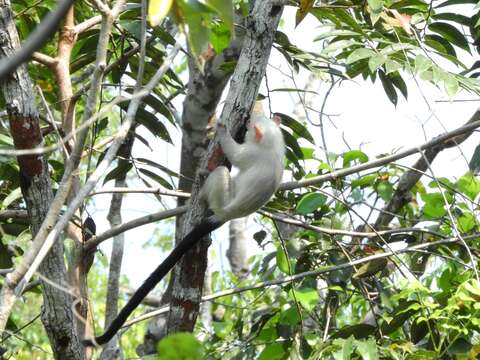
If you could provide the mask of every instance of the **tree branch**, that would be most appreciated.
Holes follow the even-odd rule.
[[[395,154],[386,156],[355,166],[338,170],[322,175],[298,181],[285,182],[280,186],[279,190],[283,191],[288,190],[292,190],[297,188],[320,184],[324,182],[333,180],[365,170],[382,166],[430,148],[438,146],[441,148],[445,148],[454,146],[457,137],[462,138],[480,126],[480,120],[475,120],[477,121],[470,122],[454,130],[444,133],[425,143],[419,146],[413,147]],[[480,109],[477,109],[472,118],[479,119],[480,117]]]
[[[367,263],[375,260],[387,258],[400,254],[443,245],[456,244],[460,240],[456,238],[449,238],[427,243],[418,244],[398,250],[381,253],[346,262],[341,264],[324,267],[320,269],[304,272],[270,281],[266,281],[243,287],[224,290],[201,298],[200,302],[211,301],[215,299],[240,293],[257,289],[299,281],[307,277],[321,275]],[[144,314],[126,322],[121,328],[127,328],[137,323],[162,314],[169,311],[170,306],[166,305],[161,308]],[[465,240],[474,240],[480,237],[479,233],[464,237]]]
[[[13,72],[19,66],[26,62],[37,49],[41,48],[55,31],[58,24],[65,15],[70,7],[73,3],[73,0],[61,0],[58,6],[52,11],[47,14],[42,21],[29,36],[27,40],[23,43],[21,48],[12,55],[6,58],[0,59],[0,80],[4,80],[5,77]]]
[[[73,173],[78,167],[88,128],[80,132],[70,158],[66,164],[63,176],[56,194],[47,214],[31,245],[13,272],[7,275],[0,296],[0,319],[7,319],[15,302],[20,295],[33,274],[38,268],[44,258],[54,243],[60,232],[78,207],[79,204],[75,204],[61,218],[63,222],[57,223],[59,213],[69,192]],[[96,106],[106,60],[108,40],[113,21],[123,6],[125,0],[118,0],[111,13],[103,17],[97,50],[96,65],[92,83],[93,85],[90,89],[84,111],[84,120],[91,118]],[[15,297],[9,297],[13,289],[15,289]],[[4,328],[5,323],[0,321],[0,329]],[[56,231],[51,232],[52,228]]]

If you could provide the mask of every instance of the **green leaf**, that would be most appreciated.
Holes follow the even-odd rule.
[[[457,219],[460,232],[465,233],[469,232],[470,231],[476,227],[476,219],[474,215],[470,212],[466,211]]]
[[[177,1],[176,3],[181,10],[180,12],[182,16],[180,20],[184,22],[188,27],[187,38],[193,55],[197,58],[207,49],[210,35],[210,28],[206,26],[210,23],[210,17],[211,11],[209,7],[196,0],[189,0],[187,1]]]
[[[335,344],[341,343],[341,350],[335,354],[334,353],[335,360],[349,360],[352,358],[352,354],[354,349],[353,345],[354,339],[354,337],[349,337],[348,339],[342,340],[339,339],[335,340]]]
[[[9,193],[3,200],[2,204],[2,208],[6,208],[15,201],[21,198],[22,196],[20,186]]]
[[[222,23],[212,25],[211,32],[210,41],[214,49],[216,54],[219,54],[225,49],[229,46],[232,32]],[[221,66],[225,66],[225,63],[222,63]]]
[[[460,191],[470,198],[472,200],[474,200],[479,193],[480,191],[480,182],[477,177],[473,176],[471,173],[467,173],[467,174],[463,176],[457,181],[456,185],[459,191]]]
[[[378,73],[380,79],[385,92],[388,98],[392,103],[392,104],[396,106],[398,102],[398,96],[394,86],[392,80],[388,78],[382,70],[381,69]]]
[[[459,89],[459,83],[455,76],[451,74],[447,73],[446,77],[444,81],[444,86],[448,96],[451,98],[456,95]]]
[[[280,323],[289,325],[294,326],[300,323],[301,318],[295,306],[293,306],[288,309],[284,311],[281,312],[279,321]]]
[[[354,188],[358,187],[363,188],[368,186],[372,186],[375,182],[378,176],[377,174],[369,174],[371,175],[366,175],[361,177],[357,179],[354,179],[351,184],[352,188]]]
[[[399,304],[390,315],[392,320],[389,322],[386,320],[382,323],[381,328],[382,333],[387,335],[393,333],[397,329],[403,325],[406,321],[416,314],[419,310],[418,306],[418,302],[411,300],[407,301],[401,301]]]
[[[453,343],[449,345],[448,349],[448,353],[453,354],[467,354],[471,349],[473,345],[468,341],[463,338],[457,338]]]
[[[234,12],[232,0],[207,0],[207,4],[211,5],[217,12],[220,17],[225,23],[232,33],[234,29]]]
[[[417,10],[421,12],[427,12],[429,8],[428,4],[421,0],[402,0],[392,4],[390,7],[392,9],[404,10],[407,9],[413,9]]]
[[[457,46],[465,50],[470,53],[469,45],[467,40],[461,32],[454,26],[447,23],[441,22],[436,22],[432,23],[428,26],[429,30],[430,30],[438,34],[448,41]]]
[[[430,47],[438,51],[440,54],[445,55],[456,57],[456,52],[454,48],[449,41],[448,41],[444,38],[438,35],[432,34],[428,34],[430,35],[425,35],[425,43]]]
[[[303,159],[303,153],[300,147],[296,138],[291,134],[287,131],[281,128],[284,139],[286,146],[292,150],[295,155],[297,159]]]
[[[277,266],[279,270],[286,274],[290,275],[288,259],[285,253],[282,248],[282,247],[278,246],[276,253],[276,260]]]
[[[405,82],[398,72],[394,73],[392,73],[387,75],[387,76],[394,86],[401,92],[405,99],[409,98],[408,97],[408,88]]]
[[[425,56],[421,54],[420,54],[415,57],[415,73],[420,75],[431,68],[432,66],[432,61],[428,58]]]
[[[376,55],[369,58],[368,65],[371,72],[373,73],[386,62],[388,58],[384,55],[380,54],[376,54]]]
[[[185,360],[183,359],[199,360],[203,358],[203,345],[190,333],[176,333],[174,334],[162,339],[157,345],[158,357],[159,360]]]
[[[172,125],[177,126],[177,123],[176,123],[172,114],[168,108],[169,107],[165,106],[164,102],[157,97],[152,93],[148,94],[143,100],[146,104],[153,108],[156,111],[161,114],[166,118],[167,118]]]
[[[305,17],[313,6],[315,2],[315,0],[300,0],[299,3],[299,7],[296,12],[295,22],[295,26],[296,28]]]
[[[108,181],[113,180],[119,178],[124,178],[133,165],[129,162],[121,162],[119,165],[106,175],[103,184],[107,183]]]
[[[319,297],[318,291],[316,289],[308,288],[303,288],[294,290],[292,288],[289,292],[289,295],[292,301],[296,298],[299,303],[308,311],[312,311],[318,303]]]
[[[354,40],[349,39],[347,40],[340,40],[332,42],[326,47],[322,50],[322,55],[329,55],[339,50],[342,50],[351,46],[355,44],[358,44],[358,42]]]
[[[385,64],[385,70],[387,75],[391,73],[395,72],[403,68],[403,65],[395,61],[391,60],[387,60]]]
[[[383,7],[383,0],[368,0],[368,4],[370,8],[371,8],[373,12],[378,12],[382,11]]]
[[[368,161],[369,159],[367,155],[363,152],[359,150],[352,150],[346,152],[342,154],[343,160],[343,167],[347,167],[350,166],[353,161],[357,160],[361,163],[369,162]]]
[[[368,340],[364,341],[356,341],[355,343],[357,346],[357,352],[361,355],[363,360],[376,360],[379,358],[377,352],[377,346],[374,338],[369,338]]]
[[[382,199],[382,200],[386,201],[386,202],[391,200],[394,191],[393,186],[390,182],[386,181],[381,181],[376,185],[376,190]]]
[[[436,20],[444,20],[456,22],[465,26],[470,26],[471,20],[469,17],[460,14],[450,13],[439,13],[432,15],[432,18]]]
[[[435,7],[435,8],[439,8],[452,5],[469,4],[476,4],[477,2],[477,0],[448,0],[436,6]]]
[[[284,125],[291,129],[296,135],[305,139],[310,142],[310,143],[315,144],[314,138],[313,137],[308,130],[307,127],[291,117],[285,114],[281,113],[275,113],[274,116],[279,116],[281,120],[282,125]]]
[[[154,180],[156,182],[160,184],[167,189],[173,190],[173,186],[165,179],[159,175],[147,169],[143,168],[138,168],[139,172]]]
[[[469,163],[469,170],[474,174],[478,174],[480,171],[480,145],[477,145],[471,159]]]
[[[350,64],[360,60],[374,56],[377,54],[374,50],[366,48],[359,48],[355,50],[347,57],[346,62],[346,64]]]
[[[166,17],[171,8],[173,4],[173,0],[149,0],[148,5],[148,19],[151,25],[155,26],[159,25],[162,20]]]
[[[368,338],[368,336],[373,335],[376,331],[376,327],[368,324],[358,324],[356,325],[346,326],[340,329],[332,334],[332,338],[342,338],[346,339],[353,335],[357,339],[361,339]]]
[[[422,199],[425,203],[423,210],[425,215],[431,218],[436,218],[444,216],[446,214],[445,203],[444,199],[441,193],[426,193],[421,195]]]
[[[231,332],[232,330],[233,322],[229,322],[213,321],[212,324],[215,335],[222,339],[226,338]]]
[[[316,210],[325,204],[327,199],[326,195],[319,193],[306,193],[301,199],[298,203],[296,209],[296,213],[303,215],[309,214]]]
[[[419,320],[418,318],[412,322],[410,331],[411,335],[412,341],[415,344],[419,342],[421,340],[429,333],[429,329],[434,327],[435,329],[434,324],[431,320],[429,325],[428,322],[424,320]]]
[[[276,343],[271,343],[266,345],[264,349],[260,354],[258,358],[258,360],[278,360],[283,359],[285,354],[286,354],[282,344]]]
[[[180,177],[180,174],[158,163],[148,159],[144,158],[135,158],[135,160],[137,163],[141,163],[147,165],[157,168],[170,176],[175,177]]]
[[[136,116],[136,119],[138,123],[146,127],[153,135],[157,136],[170,143],[172,143],[169,133],[164,124],[153,114],[142,108],[138,108]],[[126,104],[122,104],[122,109]]]

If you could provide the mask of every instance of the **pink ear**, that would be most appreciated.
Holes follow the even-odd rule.
[[[277,115],[274,115],[272,118],[273,121],[278,125],[282,124],[281,123],[281,117]]]
[[[256,142],[260,142],[263,137],[263,131],[256,125],[254,125],[255,134],[255,138]]]

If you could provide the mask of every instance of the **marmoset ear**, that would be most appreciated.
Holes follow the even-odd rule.
[[[277,115],[274,115],[272,118],[273,121],[279,126],[281,123],[281,117]]]
[[[255,140],[256,142],[260,142],[262,140],[263,136],[263,131],[259,126],[255,125],[254,124],[255,136]]]

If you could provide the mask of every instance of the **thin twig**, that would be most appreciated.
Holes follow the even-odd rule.
[[[346,262],[342,264],[324,267],[320,269],[305,272],[281,278],[275,280],[262,282],[240,288],[229,289],[202,297],[202,302],[206,301],[210,301],[215,299],[265,287],[281,285],[285,283],[289,283],[293,281],[299,281],[310,276],[316,276],[370,262],[374,260],[391,257],[398,254],[421,250],[431,247],[458,243],[460,241],[456,238],[451,238],[447,239],[444,239],[433,242],[415,245],[402,249],[396,250],[395,254],[390,251],[365,257],[355,260]],[[123,325],[123,328],[128,327],[134,324],[151,318],[167,312],[169,311],[169,304],[159,309],[146,313],[127,322]],[[480,238],[480,233],[464,236],[464,240],[474,240]]]
[[[71,202],[65,212],[50,231],[43,244],[22,279],[18,284],[15,290],[17,294],[21,293],[24,286],[25,286],[36,271],[53,244],[56,240],[75,212],[100,179],[108,169],[130,128],[133,123],[139,105],[142,98],[151,92],[169,68],[174,58],[180,49],[181,45],[177,42],[169,55],[142,92],[144,95],[137,98],[131,102],[124,121],[120,127],[115,138],[102,161],[95,170]]]

